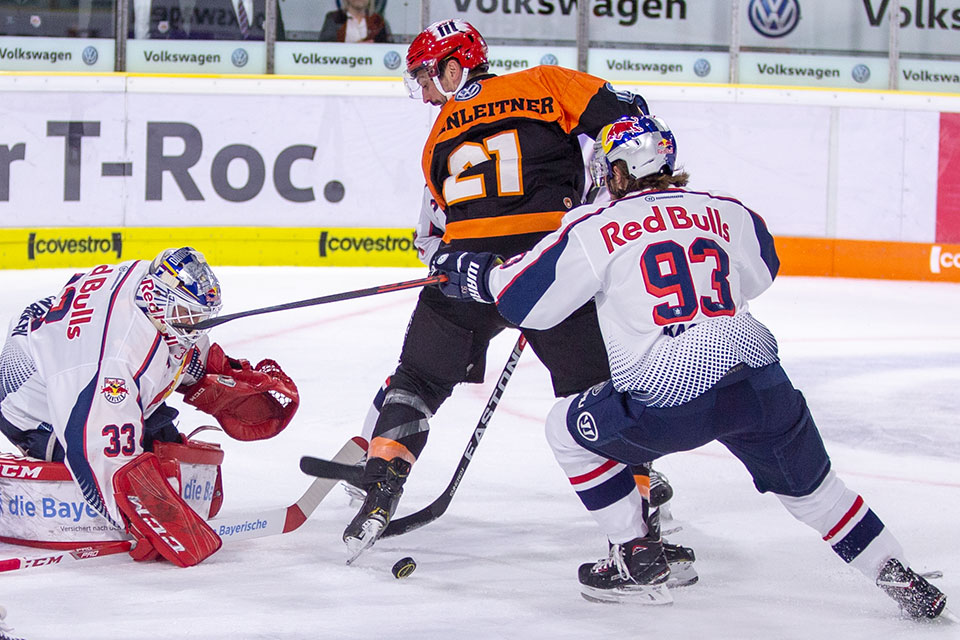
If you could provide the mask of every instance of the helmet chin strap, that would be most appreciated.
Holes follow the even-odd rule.
[[[432,77],[433,82],[440,93],[448,100],[454,97],[465,85],[467,81],[469,73],[468,69],[461,67],[461,77],[457,87],[451,92],[447,92],[442,86],[439,75]]]

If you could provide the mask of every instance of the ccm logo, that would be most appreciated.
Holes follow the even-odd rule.
[[[15,478],[39,478],[42,468],[41,466],[31,467],[16,465],[0,464],[0,477]]]
[[[954,253],[944,252],[941,246],[934,245],[931,249],[930,258],[930,269],[932,273],[941,273],[942,268],[955,268],[960,267],[960,253]]]

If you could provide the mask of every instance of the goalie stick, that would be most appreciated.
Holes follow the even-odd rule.
[[[299,308],[371,296],[390,292],[443,283],[447,281],[447,276],[441,274],[424,278],[334,294],[255,309],[228,314],[200,321],[195,324],[171,323],[173,327],[181,329],[198,330],[205,330],[225,323],[235,319],[274,312]]]
[[[229,514],[213,519],[208,522],[226,544],[232,542],[288,533],[300,527],[309,517],[336,484],[337,480],[319,478],[313,481],[301,497],[290,506],[277,508],[262,512]],[[49,551],[44,555],[4,558],[0,558],[0,572],[37,568],[45,566],[57,565],[127,552],[134,547],[133,541],[124,540],[115,542],[93,543],[85,547]],[[353,465],[362,460],[366,450],[366,441],[359,437],[354,437],[342,446],[333,459],[342,464]]]
[[[468,466],[485,432],[488,423],[502,396],[503,392],[515,369],[521,354],[526,344],[526,340],[521,334],[485,406],[482,414],[460,459],[452,479],[442,494],[423,509],[398,519],[391,520],[380,536],[382,538],[400,535],[421,527],[439,518],[448,508]],[[360,467],[340,464],[335,460],[331,461],[305,456],[300,460],[300,467],[303,472],[317,477],[343,480],[355,485],[360,485],[363,471]]]

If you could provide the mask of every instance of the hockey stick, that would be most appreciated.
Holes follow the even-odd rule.
[[[399,535],[421,527],[439,518],[448,508],[467,468],[484,434],[488,423],[502,396],[504,390],[514,371],[522,351],[526,344],[526,340],[521,334],[485,406],[479,421],[474,430],[450,482],[442,494],[430,504],[418,511],[390,522],[380,537],[389,537]],[[339,479],[358,484],[363,473],[358,467],[349,467],[330,461],[304,456],[300,463],[301,470],[310,475]]]
[[[207,522],[221,538],[226,543],[288,533],[300,527],[309,517],[336,484],[338,480],[317,478],[298,500],[288,507],[281,507],[258,513],[247,513],[229,514],[211,520]],[[0,559],[0,572],[36,568],[128,552],[134,545],[133,541],[123,540],[113,542],[93,543],[85,547],[62,550],[50,551],[45,555]],[[361,461],[366,451],[366,441],[359,437],[354,437],[346,443],[334,457],[339,463],[353,465]]]
[[[261,308],[238,312],[200,321],[195,324],[171,323],[174,328],[197,330],[205,330],[225,323],[235,319],[274,312],[299,308],[371,296],[390,292],[443,283],[447,281],[447,276],[441,274],[419,279],[334,294]]]

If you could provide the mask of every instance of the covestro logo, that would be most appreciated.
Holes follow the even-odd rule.
[[[396,252],[415,252],[412,234],[402,233],[399,229],[397,234],[386,234],[370,235],[362,233],[355,234],[335,233],[325,230],[320,233],[318,249],[320,258],[330,257],[337,253],[373,253]]]
[[[98,254],[114,256],[119,260],[122,256],[122,235],[118,232],[113,232],[108,236],[83,235],[76,237],[66,237],[62,235],[52,235],[48,236],[39,232],[31,232],[28,237],[27,246],[27,256],[29,261],[37,260],[47,256],[67,254],[73,255],[80,254]]]
[[[931,273],[937,274],[941,273],[943,269],[952,269],[960,267],[960,254],[943,251],[942,247],[938,245],[931,246],[930,260],[929,264]]]

